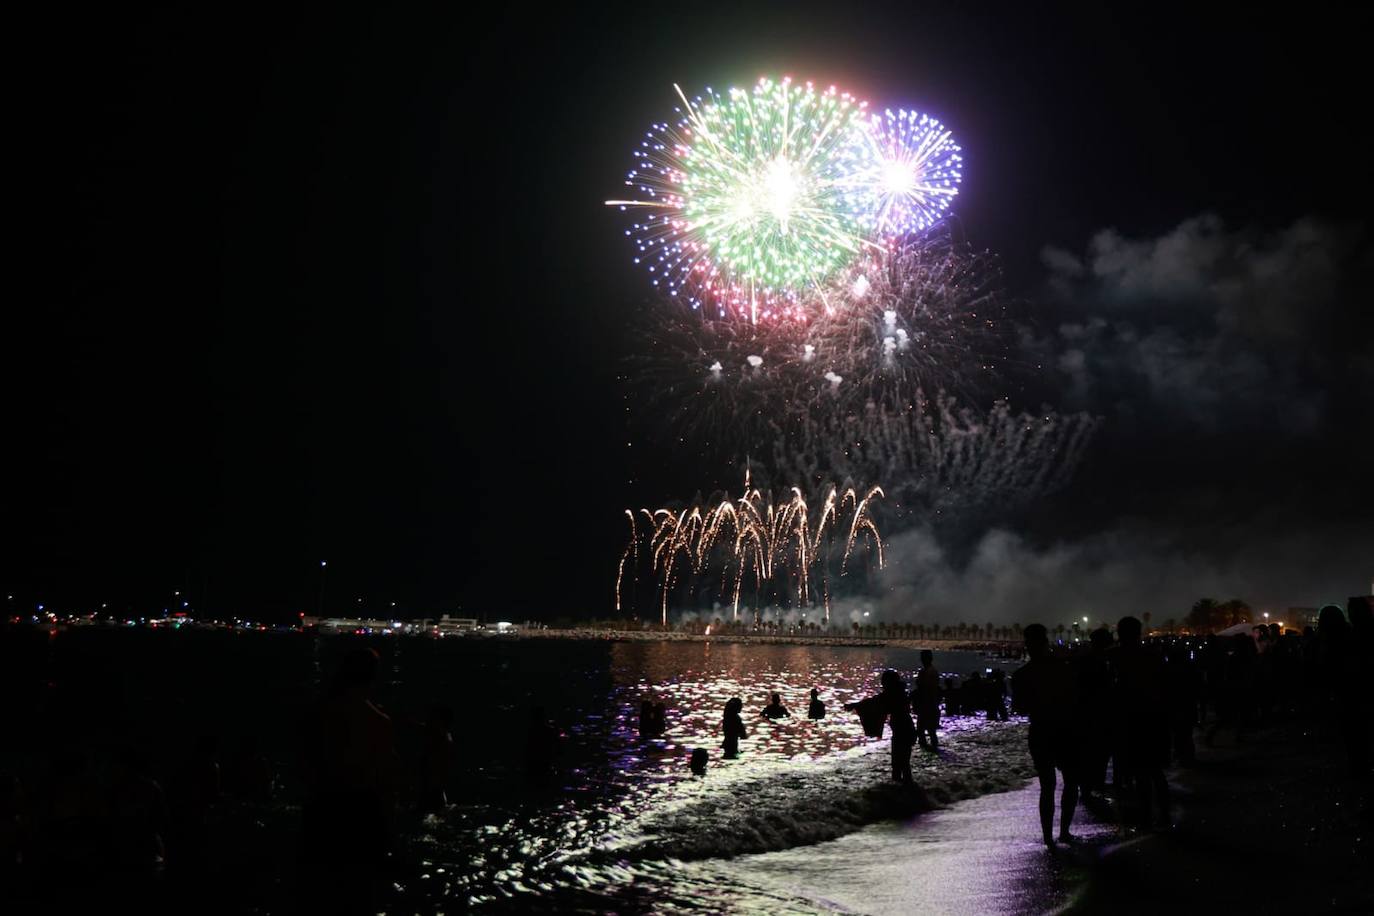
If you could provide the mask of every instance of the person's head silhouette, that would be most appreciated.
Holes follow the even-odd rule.
[[[1049,651],[1048,630],[1043,624],[1034,623],[1025,627],[1023,631],[1023,637],[1028,656],[1034,659],[1047,655]]]
[[[1342,610],[1334,604],[1330,604],[1321,608],[1319,613],[1317,630],[1320,637],[1341,639],[1348,630],[1348,624]]]
[[[1127,616],[1120,619],[1117,626],[1118,639],[1123,646],[1136,646],[1140,644],[1142,628],[1141,622],[1133,616]]]
[[[697,748],[692,751],[689,765],[693,774],[699,776],[704,776],[706,771],[708,760],[708,752],[703,748]]]
[[[337,696],[348,693],[367,694],[376,681],[380,665],[379,653],[370,648],[358,648],[349,652],[340,663],[331,686],[331,693]]]

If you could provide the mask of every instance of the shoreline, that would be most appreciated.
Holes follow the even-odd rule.
[[[1020,639],[1010,640],[973,641],[966,639],[867,637],[841,636],[813,636],[781,634],[697,634],[672,632],[576,628],[568,629],[523,630],[512,634],[479,634],[459,638],[495,639],[516,641],[526,639],[555,639],[633,642],[699,642],[706,643],[784,645],[814,647],[904,648],[995,653],[1020,649],[1022,643]],[[1009,660],[1019,660],[1023,657],[1019,650],[1014,656],[1004,656]]]
[[[1028,777],[1017,788],[952,802],[902,821],[878,824],[822,844],[735,858],[720,866],[733,876],[777,893],[798,896],[822,911],[851,910],[883,916],[931,910],[990,913],[1137,913],[1239,911],[1258,913],[1374,912],[1374,827],[1348,774],[1340,744],[1320,726],[1291,720],[1257,729],[1240,745],[1198,746],[1196,767],[1168,770],[1175,827],[1166,833],[1122,830],[1115,806],[1080,806],[1073,830],[1075,841],[1048,852],[1039,838],[1036,780]]]
[[[1017,662],[1024,658],[1021,639],[974,640],[954,638],[874,637],[838,635],[731,633],[710,634],[655,630],[606,629],[583,627],[560,629],[540,629],[524,628],[506,631],[462,631],[442,634],[380,630],[363,633],[318,630],[314,628],[190,624],[182,626],[128,626],[115,623],[33,623],[12,621],[4,625],[17,631],[30,631],[47,635],[93,631],[125,632],[138,631],[280,635],[351,638],[360,636],[389,639],[433,639],[514,642],[536,640],[750,644],[820,647],[899,648],[978,652]]]

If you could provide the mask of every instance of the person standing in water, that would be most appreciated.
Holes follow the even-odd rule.
[[[812,720],[819,720],[825,716],[825,704],[819,698],[818,693],[818,689],[812,688],[810,692],[810,700],[808,708],[808,718]]]
[[[452,735],[453,711],[451,707],[437,704],[431,708],[427,722],[420,769],[418,810],[422,814],[440,813],[448,804],[446,786],[455,755],[455,745]]]
[[[763,709],[761,714],[765,717],[771,720],[775,720],[786,717],[790,717],[790,714],[781,702],[779,693],[773,692],[770,697],[770,703]]]
[[[1066,663],[1051,656],[1047,630],[1042,624],[1030,624],[1022,631],[1030,661],[1014,673],[1012,679],[1012,695],[1016,710],[1030,719],[1028,742],[1031,756],[1040,784],[1039,812],[1044,843],[1050,850],[1055,848],[1053,829],[1054,797],[1057,769],[1062,773],[1064,781],[1061,802],[1060,843],[1071,840],[1069,830],[1078,800],[1082,750],[1075,721],[1079,714],[1076,677]]]
[[[937,733],[940,715],[940,675],[933,663],[933,652],[927,649],[921,651],[920,658],[922,666],[916,678],[916,685],[912,695],[912,704],[916,712],[916,732],[921,749],[938,750],[938,738]]]
[[[373,703],[370,696],[378,680],[381,659],[373,649],[358,648],[345,655],[328,690],[311,711],[303,729],[306,800],[302,811],[301,910],[308,912],[374,912],[390,841],[392,818],[399,780],[399,760],[394,743],[391,719]]]
[[[916,729],[910,714],[910,702],[905,683],[898,672],[889,668],[881,676],[882,691],[877,695],[856,703],[846,704],[844,708],[850,711],[857,711],[867,724],[877,713],[889,717],[892,731],[891,747],[893,779],[907,785],[914,785],[911,769],[910,755],[916,743]]]
[[[728,701],[725,707],[722,725],[724,736],[722,747],[725,759],[734,759],[738,757],[739,751],[739,740],[749,736],[741,717],[742,707],[742,700],[737,696]]]

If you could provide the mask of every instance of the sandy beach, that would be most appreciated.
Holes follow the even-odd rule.
[[[1073,830],[1078,842],[1051,853],[1039,841],[1036,785],[967,800],[896,823],[880,824],[828,843],[739,858],[726,867],[736,877],[772,891],[811,901],[819,909],[873,914],[1100,913],[1187,913],[1234,907],[1257,913],[1374,912],[1374,828],[1358,815],[1338,747],[1328,740],[1312,741],[1313,729],[1288,724],[1255,733],[1245,744],[1199,749],[1197,767],[1170,772],[1177,826],[1171,833],[1138,833],[1120,830],[1109,810],[1079,810]]]
[[[1312,725],[1288,723],[1251,734],[1245,744],[1224,743],[1215,748],[1199,747],[1197,767],[1170,774],[1179,813],[1176,831],[1107,845],[1088,864],[1088,881],[1074,908],[1078,912],[1181,912],[1230,906],[1257,913],[1374,912],[1374,824],[1361,806],[1337,743]]]

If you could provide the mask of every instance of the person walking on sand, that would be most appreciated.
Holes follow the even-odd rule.
[[[1042,624],[1031,624],[1022,631],[1030,661],[1014,673],[1012,679],[1012,695],[1016,710],[1030,719],[1028,745],[1040,786],[1039,809],[1044,844],[1052,850],[1056,847],[1053,826],[1056,768],[1063,776],[1064,784],[1061,799],[1060,843],[1071,841],[1070,828],[1077,803],[1080,781],[1079,765],[1082,752],[1076,731],[1075,719],[1079,714],[1075,676],[1066,663],[1051,656],[1047,630]]]
[[[916,712],[916,733],[921,748],[935,751],[939,749],[937,732],[940,715],[940,675],[933,662],[933,652],[927,649],[920,652],[921,668],[916,679],[916,685],[912,695],[912,704]]]
[[[911,768],[910,755],[916,743],[916,729],[910,714],[910,700],[905,683],[898,672],[889,668],[883,672],[880,682],[883,690],[877,695],[855,703],[845,704],[845,710],[858,712],[864,724],[866,734],[875,737],[880,735],[883,716],[890,718],[892,732],[891,747],[893,779],[906,785],[914,785]],[[876,721],[876,736],[872,727]]]

